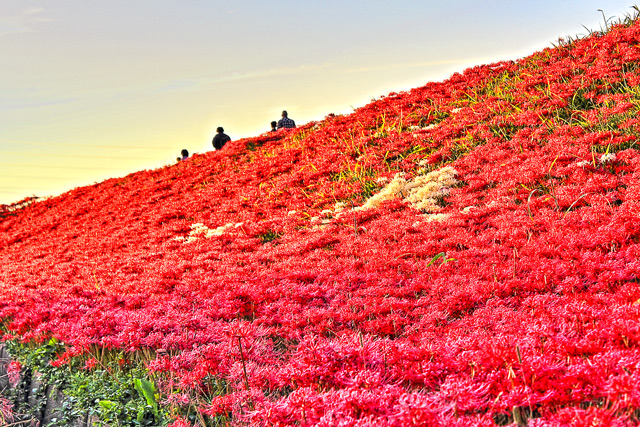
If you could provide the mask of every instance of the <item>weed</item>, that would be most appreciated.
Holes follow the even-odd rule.
[[[269,230],[265,232],[258,235],[260,242],[263,244],[274,241],[274,240],[278,239],[284,235],[284,233],[282,232],[277,232],[273,230]]]

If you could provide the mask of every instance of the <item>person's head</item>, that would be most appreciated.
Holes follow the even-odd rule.
[[[223,127],[218,127],[217,129],[217,133],[223,133],[224,131]]]
[[[182,149],[181,152],[182,157],[184,157],[185,158],[189,156],[189,153],[187,149]]]
[[[272,121],[271,123],[271,127],[274,128],[276,128],[277,124],[277,123],[276,121]]]
[[[282,112],[282,116],[283,118],[288,117],[288,114],[286,110],[283,110]]]

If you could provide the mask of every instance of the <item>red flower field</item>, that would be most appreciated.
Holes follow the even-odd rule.
[[[198,155],[173,166],[131,174],[40,201],[26,200],[0,209],[0,314],[8,340],[43,342],[53,336],[67,346],[53,363],[63,365],[73,358],[85,358],[89,370],[106,354],[143,361],[157,380],[165,404],[189,404],[203,417],[225,419],[234,425],[279,426],[489,426],[515,424],[534,426],[623,426],[640,424],[640,21],[630,19],[602,33],[564,43],[520,60],[471,68],[447,80],[383,97],[345,116],[328,115],[323,121],[230,143],[220,151]]]

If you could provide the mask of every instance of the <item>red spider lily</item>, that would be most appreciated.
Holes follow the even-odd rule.
[[[131,352],[144,356],[148,368],[157,373],[161,390],[177,392],[171,404],[197,404],[204,415],[221,415],[249,425],[466,425],[633,425],[638,423],[640,359],[640,295],[637,284],[640,273],[640,159],[638,148],[640,89],[640,25],[634,20],[599,34],[536,53],[522,60],[474,67],[441,82],[386,96],[345,116],[331,115],[291,131],[239,140],[219,152],[192,156],[189,162],[109,180],[42,201],[25,200],[0,210],[0,316],[7,331],[3,339],[43,342],[53,336],[68,346],[52,363],[58,366],[80,356],[92,367],[95,348],[125,360]],[[455,170],[456,183],[432,198],[428,209],[417,210],[403,191],[446,167]],[[372,209],[362,209],[371,196],[384,192],[397,176],[406,185]]]

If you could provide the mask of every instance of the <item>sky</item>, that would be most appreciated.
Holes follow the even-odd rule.
[[[330,114],[346,114],[378,97],[443,80],[471,66],[521,58],[550,46],[563,36],[581,36],[604,27],[606,21],[633,13],[632,0],[547,0],[525,1],[503,0],[297,0],[187,0],[48,0],[0,0],[0,204],[9,204],[30,196],[45,197],[137,171],[173,164],[181,149],[200,153],[213,150],[211,139],[220,125],[233,140],[258,135],[270,129],[270,121],[279,119],[284,108],[298,125],[321,119]]]

